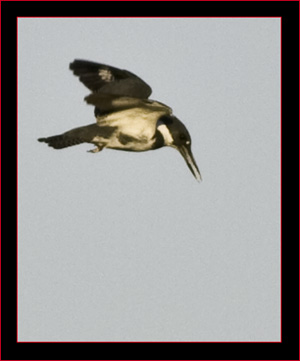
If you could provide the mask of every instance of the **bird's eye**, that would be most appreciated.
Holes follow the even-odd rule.
[[[180,140],[186,140],[186,136],[184,134],[180,134],[180,137],[179,135]]]

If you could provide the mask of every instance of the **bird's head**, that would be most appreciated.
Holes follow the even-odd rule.
[[[176,149],[180,152],[194,176],[198,181],[202,181],[201,175],[194,158],[191,149],[191,138],[189,133],[185,126],[179,119],[172,115],[165,115],[160,117],[157,123],[157,129],[161,134],[164,140],[164,146],[170,146]]]

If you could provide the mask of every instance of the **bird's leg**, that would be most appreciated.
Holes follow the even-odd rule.
[[[96,153],[100,152],[103,148],[103,146],[101,146],[97,145],[96,148],[89,150],[88,152],[92,153]]]

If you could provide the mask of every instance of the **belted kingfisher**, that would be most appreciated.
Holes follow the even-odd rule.
[[[46,143],[55,149],[60,149],[85,142],[94,144],[96,148],[89,151],[95,153],[105,148],[137,152],[152,150],[167,146],[177,149],[182,155],[191,171],[197,180],[201,181],[201,175],[191,151],[191,138],[189,132],[181,121],[172,114],[172,109],[163,103],[148,99],[152,91],[149,85],[131,72],[106,65],[84,60],[75,60],[70,64],[70,68],[83,84],[93,92],[84,99],[89,104],[95,106],[94,112],[96,119],[96,123],[72,129],[62,134],[38,139],[38,141]]]

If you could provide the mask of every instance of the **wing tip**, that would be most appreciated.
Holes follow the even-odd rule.
[[[69,63],[69,69],[73,71],[75,75],[79,75],[85,72],[90,71],[94,71],[98,68],[100,64],[91,61],[80,59],[74,59],[73,62]]]

